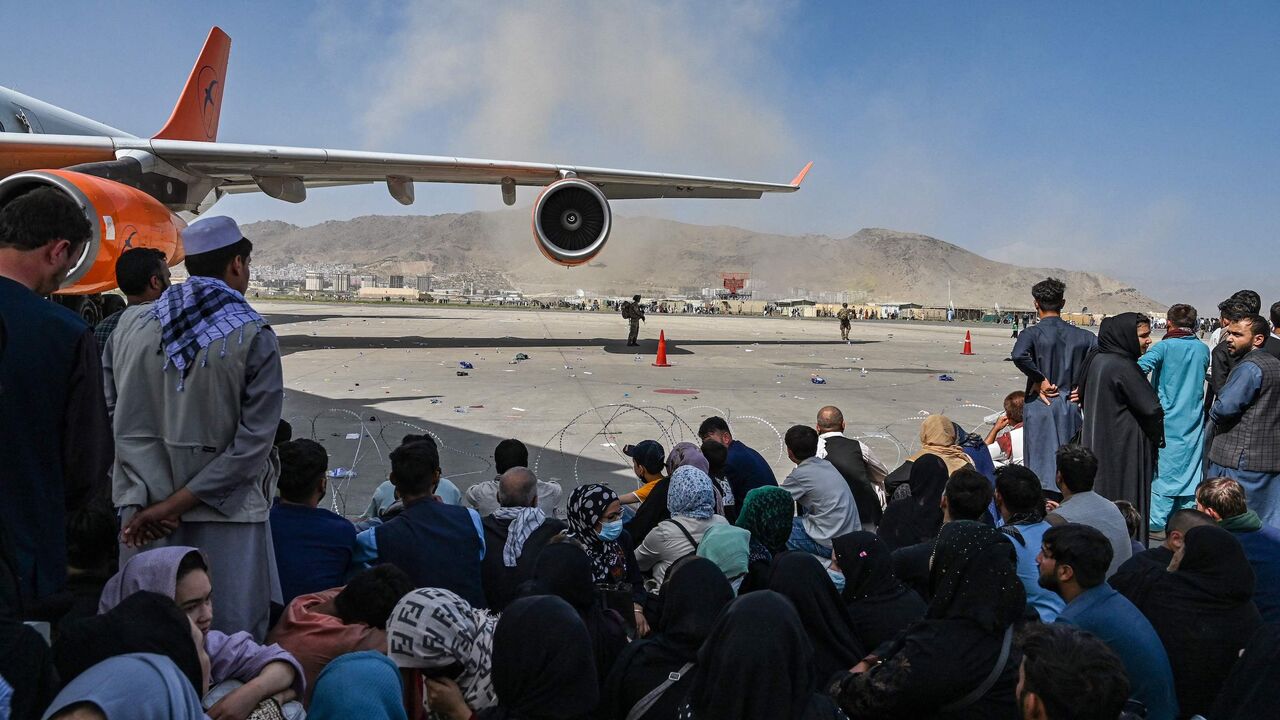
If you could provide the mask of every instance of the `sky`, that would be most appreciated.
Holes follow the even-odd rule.
[[[618,201],[614,211],[772,232],[848,236],[867,226],[928,234],[999,261],[1103,272],[1166,302],[1193,302],[1205,313],[1236,288],[1254,287],[1268,305],[1280,297],[1275,251],[1280,233],[1280,2],[670,2],[472,2],[436,0],[182,3],[65,1],[25,6],[0,22],[0,83],[138,135],[152,135],[165,121],[210,26],[219,24],[233,39],[219,140],[553,162],[786,182],[810,159],[816,163],[800,193],[748,201]],[[499,189],[419,185],[415,206],[400,207],[381,186],[316,190],[299,206],[253,195],[228,198],[215,208],[244,222],[274,218],[302,225],[369,214],[461,212],[501,208]],[[518,203],[528,207],[537,191],[522,188]]]

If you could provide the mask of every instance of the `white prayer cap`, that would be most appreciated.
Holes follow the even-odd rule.
[[[237,224],[233,219],[223,216],[218,216],[199,220],[186,228],[182,234],[184,249],[187,256],[203,254],[233,245],[244,238]]]

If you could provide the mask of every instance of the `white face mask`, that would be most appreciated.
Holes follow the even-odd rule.
[[[740,576],[730,581],[731,586],[735,596],[738,596],[740,588],[743,583],[745,576]]]

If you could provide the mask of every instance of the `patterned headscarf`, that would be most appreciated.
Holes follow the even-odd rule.
[[[239,331],[238,343],[244,341],[244,327],[251,324],[260,328],[266,325],[265,320],[248,304],[243,295],[219,279],[197,276],[170,286],[153,305],[150,313],[161,323],[161,338],[168,365],[174,365],[183,379],[189,373],[201,351],[207,351],[201,363],[208,363],[208,349],[219,340],[223,341],[219,354],[225,358],[227,341],[234,332]]]
[[[594,583],[608,583],[620,581],[625,574],[625,556],[619,542],[602,540],[594,527],[601,520],[609,506],[619,499],[617,494],[605,485],[589,484],[577,487],[571,494],[567,503],[567,522],[570,530],[566,535],[578,541],[591,559]]]
[[[1002,630],[1022,615],[1026,602],[1025,589],[1017,574],[1017,562],[1014,547],[1001,532],[976,521],[953,521],[943,526],[938,536],[931,561],[930,582],[931,598],[927,615],[928,619],[963,618],[972,620],[987,631]]]
[[[436,588],[420,588],[403,597],[392,612],[387,625],[388,655],[400,668],[441,668],[457,663],[463,667],[463,672],[456,680],[471,710],[479,710],[497,705],[497,700],[491,677],[493,637],[497,619],[480,610],[475,609],[453,592]]]
[[[714,493],[709,475],[690,464],[678,468],[671,477],[668,493],[668,508],[671,516],[703,520],[710,518],[714,511]]]
[[[771,553],[776,555],[786,551],[786,545],[791,533],[794,514],[794,502],[787,490],[774,486],[766,486],[753,489],[747,493],[735,525],[750,531],[753,538],[759,542]]]

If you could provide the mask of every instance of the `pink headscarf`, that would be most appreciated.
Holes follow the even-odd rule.
[[[692,466],[709,475],[709,463],[698,446],[690,442],[682,442],[675,445],[667,456],[666,467],[668,476],[673,475],[678,468],[684,466]]]

